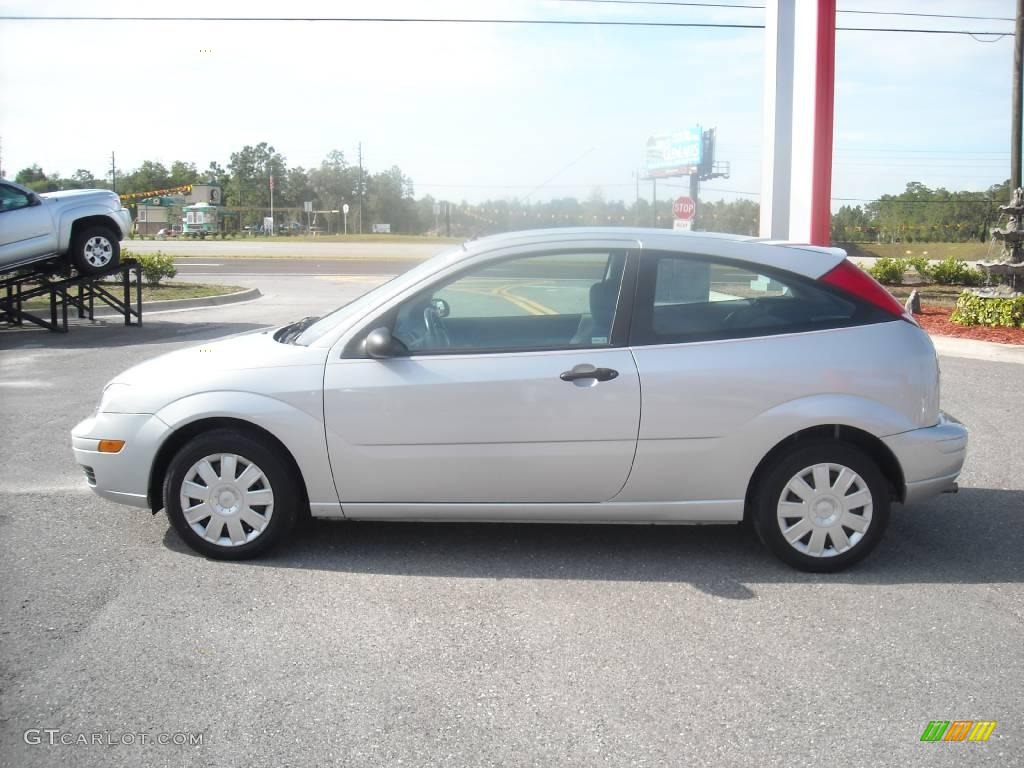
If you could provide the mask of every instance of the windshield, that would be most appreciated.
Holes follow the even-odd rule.
[[[442,268],[464,252],[463,246],[445,251],[380,285],[352,301],[327,314],[304,330],[293,342],[298,345],[309,346],[327,334],[359,318],[375,306],[400,293],[408,287],[414,285],[426,277]]]

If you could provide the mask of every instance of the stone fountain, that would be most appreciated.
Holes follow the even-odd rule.
[[[1002,297],[1017,295],[1024,290],[1024,189],[1018,187],[1013,193],[1009,205],[1000,206],[1000,210],[1009,217],[1004,228],[994,228],[992,232],[993,240],[1002,242],[1002,259],[980,261],[977,266],[988,276],[988,285],[998,284],[994,287],[976,292],[979,296]]]

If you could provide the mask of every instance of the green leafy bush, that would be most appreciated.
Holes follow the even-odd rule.
[[[883,257],[876,260],[875,264],[867,271],[877,280],[882,283],[888,285],[900,285],[907,268],[908,262],[902,259],[895,259],[887,257]]]
[[[930,278],[931,269],[927,256],[911,256],[906,259],[907,263],[916,270],[919,275],[926,280]]]
[[[956,306],[950,318],[952,322],[963,326],[980,325],[995,327],[1024,327],[1024,296],[1000,298],[987,298],[965,291],[958,298]]]
[[[984,276],[979,270],[970,266],[964,261],[952,257],[948,257],[929,268],[929,276],[934,282],[945,285],[962,285],[971,286],[978,285],[983,282]]]
[[[141,254],[136,257],[142,268],[143,278],[148,285],[157,286],[163,278],[173,278],[177,273],[172,256],[160,251],[150,254]]]

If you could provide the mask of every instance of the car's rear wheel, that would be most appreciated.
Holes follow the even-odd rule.
[[[99,226],[89,226],[81,228],[74,236],[71,245],[71,263],[84,274],[94,274],[119,263],[120,253],[119,239],[110,228]]]
[[[812,572],[835,572],[850,566],[867,556],[880,540],[889,519],[890,503],[888,483],[874,460],[858,447],[836,441],[822,441],[797,446],[793,450],[774,459],[762,474],[753,498],[752,521],[760,539],[778,558],[799,569]]]
[[[197,436],[187,443],[171,461],[164,482],[164,505],[171,524],[188,545],[200,553],[219,559],[244,559],[264,552],[279,542],[293,526],[299,504],[296,481],[289,466],[278,452],[243,432],[230,429],[217,429]]]

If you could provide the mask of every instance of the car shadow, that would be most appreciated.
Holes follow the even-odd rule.
[[[204,341],[270,327],[266,324],[242,322],[238,323],[153,320],[146,320],[144,315],[144,325],[125,327],[123,319],[85,320],[69,321],[69,333],[56,333],[34,326],[0,326],[0,350],[35,349],[85,349],[158,344],[191,341]]]
[[[707,594],[728,599],[756,598],[758,584],[787,583],[888,584],[913,583],[1016,583],[1024,580],[1024,491],[968,488],[921,505],[894,508],[888,531],[875,553],[858,566],[838,574],[820,575],[799,572],[774,559],[744,526],[655,526],[356,522],[313,520],[298,527],[288,540],[266,557],[236,564],[240,567],[294,568],[352,573],[457,578],[593,580],[689,583]],[[163,541],[170,549],[194,555],[170,528]]]

